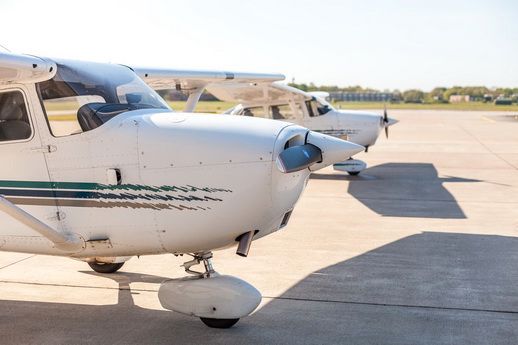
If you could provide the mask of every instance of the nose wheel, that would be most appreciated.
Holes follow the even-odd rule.
[[[222,329],[229,328],[236,324],[241,318],[251,314],[257,308],[261,301],[261,293],[248,283],[236,277],[220,274],[215,271],[212,264],[212,252],[188,254],[194,258],[182,265],[187,273],[192,276],[167,280],[160,285],[158,296],[161,305],[166,309],[187,315],[199,317],[203,323],[209,327]],[[199,265],[202,269],[198,271],[193,270],[194,265]]]
[[[229,319],[220,319],[210,318],[200,317],[201,321],[206,325],[211,328],[213,328],[226,329],[231,327],[239,321],[239,318]]]
[[[182,265],[187,273],[197,277],[201,279],[206,279],[212,277],[216,273],[213,267],[212,260],[213,255],[210,251],[209,253],[197,254],[193,255],[193,260],[187,262]],[[236,324],[239,320],[239,318],[235,318],[223,319],[216,318],[200,317],[200,320],[206,325],[211,328],[227,329],[231,327]],[[193,266],[197,265],[202,263],[205,270],[202,272],[191,270],[192,265]]]
[[[333,169],[337,171],[341,171],[346,172],[350,175],[352,176],[356,176],[367,167],[366,163],[360,160],[349,158],[349,159],[343,162],[337,163],[333,165]]]

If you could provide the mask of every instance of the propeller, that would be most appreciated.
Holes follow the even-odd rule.
[[[309,167],[315,163],[322,161],[322,152],[317,146],[310,144],[301,145],[290,147],[286,149],[280,153],[277,159],[277,164],[280,170],[284,173],[289,173],[299,171],[305,169]]]
[[[389,136],[389,128],[388,123],[389,125],[389,119],[388,117],[386,103],[384,106],[384,113],[383,117],[385,133],[387,140]]]

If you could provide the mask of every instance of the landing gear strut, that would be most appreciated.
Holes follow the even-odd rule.
[[[213,275],[217,274],[213,268],[212,259],[213,255],[211,251],[207,253],[199,254],[193,254],[193,260],[187,262],[182,265],[187,273],[195,276],[199,278],[209,278]],[[231,327],[239,321],[239,318],[223,319],[200,317],[202,322],[209,327],[214,328],[218,328],[225,329]],[[202,272],[194,271],[190,269],[192,266],[200,264],[202,262],[206,271]]]
[[[196,254],[192,255],[193,260],[186,262],[182,265],[187,273],[196,276],[200,278],[209,278],[211,275],[216,273],[213,268],[212,261],[213,256],[212,252],[206,252],[208,253]],[[205,272],[194,271],[190,269],[193,266],[201,263],[203,263],[205,270]]]
[[[256,309],[262,299],[259,291],[246,282],[233,276],[221,275],[214,270],[212,263],[212,252],[205,252],[192,254],[193,259],[183,264],[184,269],[190,276],[179,279],[173,279],[165,281],[161,284],[158,294],[161,305],[166,309],[189,315],[198,316],[206,326],[214,328],[229,328],[238,322],[240,318],[248,315]],[[204,271],[197,271],[190,269],[197,264],[203,264]]]

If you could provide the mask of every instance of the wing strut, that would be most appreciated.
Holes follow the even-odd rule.
[[[194,110],[204,90],[204,87],[200,87],[195,89],[195,90],[190,92],[188,99],[184,107],[184,112],[188,112],[189,113],[194,112]]]
[[[0,195],[0,211],[4,212],[13,218],[24,224],[43,236],[52,242],[56,248],[68,252],[77,252],[85,248],[85,241],[79,236],[72,233],[64,233],[57,231],[9,201],[4,197]]]

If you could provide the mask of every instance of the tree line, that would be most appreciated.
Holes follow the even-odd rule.
[[[343,87],[322,85],[318,86],[313,83],[306,84],[304,83],[298,84],[293,82],[288,84],[304,91],[345,92],[365,93],[374,92],[387,92],[392,93],[395,100],[399,100],[411,103],[447,103],[452,95],[461,95],[470,96],[470,101],[492,101],[498,98],[510,99],[514,101],[518,101],[518,88],[497,88],[491,89],[484,86],[464,86],[442,87],[437,87],[428,92],[417,89],[403,90],[405,91],[395,90],[379,90],[371,88],[366,88],[358,85],[354,86],[349,86]]]

